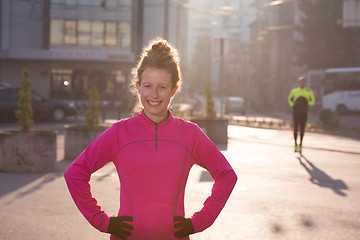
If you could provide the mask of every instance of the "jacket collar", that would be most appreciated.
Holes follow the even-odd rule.
[[[137,117],[150,124],[152,124],[152,126],[156,125],[155,121],[154,123],[150,118],[148,118],[145,114],[143,109],[137,116]],[[158,126],[164,126],[168,124],[172,120],[173,116],[170,110],[168,110],[169,114],[168,118],[167,118],[163,120],[159,123],[158,122]]]

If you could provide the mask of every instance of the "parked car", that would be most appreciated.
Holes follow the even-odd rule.
[[[31,91],[32,99],[32,106],[34,113],[34,119],[50,119],[56,121],[63,121],[66,117],[70,116],[74,116],[76,113],[76,109],[74,103],[69,103],[65,101],[50,99],[44,97],[34,91]],[[9,87],[0,87],[0,120],[11,119],[15,119],[15,111],[20,108],[17,106],[18,100],[18,92],[21,88]]]
[[[5,82],[0,82],[0,88],[9,87],[11,87],[11,85]]]
[[[246,114],[247,110],[246,102],[244,98],[240,97],[235,97],[235,96],[233,97],[229,97],[226,99],[225,106],[225,114],[232,113],[237,113]]]

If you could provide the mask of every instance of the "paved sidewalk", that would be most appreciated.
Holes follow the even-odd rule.
[[[61,130],[58,139],[58,161],[55,170],[48,173],[26,174],[8,173],[0,172],[0,239],[7,240],[19,239],[34,240],[45,240],[84,239],[91,240],[108,239],[108,235],[99,232],[91,227],[78,211],[69,194],[62,175],[71,162],[63,160],[63,146],[64,136]],[[360,136],[347,136],[331,133],[307,132],[304,139],[304,152],[308,149],[322,150],[353,154],[354,161],[360,160]],[[292,131],[288,129],[277,130],[273,129],[258,129],[229,125],[229,148],[236,142],[242,141],[253,142],[276,146],[284,146],[292,148]],[[98,198],[99,202],[105,211],[111,213],[116,213],[119,206],[118,197],[119,183],[113,167],[109,163],[92,177],[92,189],[94,196]],[[196,167],[189,178],[189,182],[196,182],[202,171]],[[35,128],[45,128],[53,124],[38,126]],[[193,192],[197,194],[199,190],[194,188]],[[230,237],[228,240],[237,240]],[[196,237],[193,239],[201,239]]]
[[[59,159],[55,171],[48,173],[30,174],[0,173],[0,204],[1,208],[0,217],[0,238],[4,240],[20,239],[35,240],[45,240],[84,239],[91,240],[108,239],[108,235],[99,232],[90,226],[77,210],[69,194],[62,174],[71,162]],[[118,197],[119,183],[113,167],[110,163],[92,176],[92,189],[94,196],[98,198],[99,202],[105,211],[111,213],[116,213],[119,204]],[[233,143],[245,140],[249,142],[253,141],[271,145],[291,146],[290,140],[291,130],[266,130],[243,127],[229,126],[229,148]],[[355,158],[359,160],[360,150],[359,152],[360,139],[314,133],[308,133],[306,137],[305,152],[307,148],[353,153]],[[202,171],[196,167],[189,179],[196,182]],[[187,208],[192,209],[192,205]]]

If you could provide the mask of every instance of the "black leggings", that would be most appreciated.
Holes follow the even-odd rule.
[[[307,114],[305,113],[306,114],[301,113],[297,113],[293,112],[293,116],[294,130],[294,137],[295,143],[297,146],[297,141],[298,129],[300,125],[300,146],[302,146],[303,137],[304,137],[305,128],[307,120]]]

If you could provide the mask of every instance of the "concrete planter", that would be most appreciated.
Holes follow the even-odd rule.
[[[212,120],[208,119],[191,119],[191,121],[197,124],[201,128],[202,128],[207,135],[214,143],[219,144],[226,144],[227,146],[228,139],[228,135],[227,131],[228,125],[228,120],[224,119],[216,119]]]
[[[17,131],[0,131],[0,171],[11,172],[44,172],[53,170],[57,160],[57,133],[54,131],[35,131],[30,133],[26,133]]]
[[[102,133],[110,126],[106,125],[100,126],[97,128],[93,129],[86,127],[88,126],[80,125],[66,125],[65,128],[65,160],[70,160],[72,161],[76,159],[80,153],[82,153],[93,140]]]

